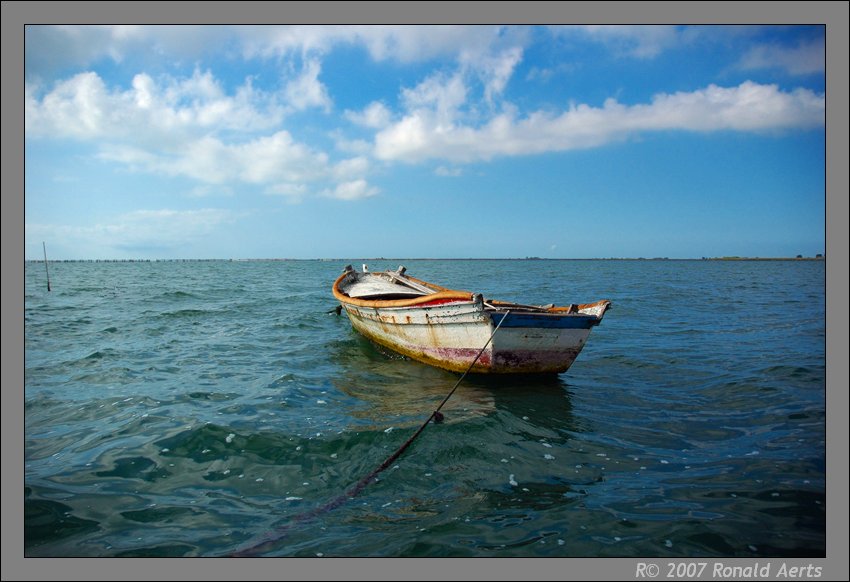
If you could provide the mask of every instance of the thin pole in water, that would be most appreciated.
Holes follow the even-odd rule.
[[[48,264],[46,252],[46,245],[43,241],[44,259],[45,266],[47,278],[47,289],[49,293],[51,290],[49,275]]]

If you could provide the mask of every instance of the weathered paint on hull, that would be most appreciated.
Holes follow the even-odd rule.
[[[355,330],[378,344],[422,362],[452,371],[462,372],[467,370],[489,338],[504,314],[486,311],[480,302],[464,301],[428,307],[414,307],[379,309],[361,306],[343,305]],[[583,347],[592,326],[599,322],[596,317],[580,315],[563,316],[521,313],[508,315],[489,344],[470,370],[477,373],[560,373],[568,369]]]

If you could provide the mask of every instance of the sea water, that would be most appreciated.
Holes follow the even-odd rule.
[[[825,548],[825,264],[821,261],[511,260],[322,261],[51,262],[51,292],[46,289],[44,264],[25,264],[24,426],[24,535],[26,556],[227,556],[267,539],[266,556],[757,557],[824,556]],[[404,266],[417,278],[507,301],[566,304],[609,299],[613,305],[568,373],[546,377],[466,377],[443,409],[445,421],[429,425],[405,453],[356,496],[326,508],[394,452],[427,418],[460,377],[380,349],[353,331],[344,313],[337,316],[330,286],[347,263],[376,270]]]

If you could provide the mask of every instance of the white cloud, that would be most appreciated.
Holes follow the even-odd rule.
[[[36,87],[30,84],[25,86],[25,130],[27,135],[40,135],[85,138],[98,136],[104,123],[104,117],[109,115],[109,109],[106,105],[107,91],[100,77],[94,73],[81,73],[67,81],[63,81],[40,101],[36,94]]]
[[[87,67],[104,59],[120,64],[130,57],[142,60],[166,57],[173,61],[186,60],[191,63],[213,47],[227,48],[236,38],[232,27],[202,25],[198,26],[114,25],[27,25],[25,33],[25,66],[28,77],[43,77],[69,67]]]
[[[458,109],[466,102],[467,90],[462,74],[458,72],[451,76],[438,73],[431,76],[412,89],[402,89],[402,98],[408,110],[413,111],[422,111],[426,110],[434,112],[438,121],[442,124],[450,124],[455,117]]]
[[[295,142],[287,131],[280,131],[271,136],[259,138],[243,145],[229,146],[235,158],[235,166],[238,170],[238,180],[256,184],[280,181],[294,182],[320,180],[328,174],[329,159],[326,153],[314,150],[303,144]]]
[[[391,121],[391,112],[383,103],[375,101],[371,103],[363,110],[358,112],[349,110],[345,110],[345,117],[355,124],[366,127],[379,129],[387,126]]]
[[[338,181],[348,181],[357,178],[361,178],[367,174],[370,168],[370,163],[368,158],[363,156],[351,158],[339,162],[334,166],[333,171],[334,178]]]
[[[220,197],[231,197],[234,193],[232,188],[225,186],[220,186],[204,184],[203,185],[199,185],[193,188],[188,192],[188,196],[196,198],[202,198],[215,196]]]
[[[265,190],[267,194],[283,196],[287,198],[290,202],[294,203],[302,201],[309,193],[307,186],[305,184],[285,183],[276,183]]]
[[[249,184],[263,186],[273,193],[302,196],[308,183],[347,182],[355,178],[363,180],[369,168],[367,159],[360,156],[333,164],[327,154],[295,140],[289,132],[279,128],[286,108],[272,95],[255,89],[250,78],[230,95],[211,73],[196,70],[191,77],[180,79],[167,78],[157,81],[145,73],[133,77],[131,88],[110,90],[95,72],[81,73],[59,83],[40,98],[38,85],[26,84],[25,126],[27,139],[64,138],[95,143],[99,149],[97,156],[102,161],[117,163],[132,171],[186,177],[207,185]],[[316,79],[321,68],[316,60],[305,65],[305,73],[286,90],[291,104],[298,107],[330,105],[325,89]],[[339,197],[357,198],[372,190],[367,186],[356,192],[349,187],[341,189]]]
[[[482,50],[498,42],[500,27],[486,26],[463,26],[444,25],[440,26],[370,26],[357,28],[359,40],[364,43],[375,60],[395,59],[404,62],[411,62],[427,60],[442,56],[456,55],[463,51]]]
[[[740,60],[738,67],[743,70],[766,69],[782,69],[793,75],[802,75],[824,72],[826,56],[824,38],[820,38],[801,43],[793,47],[787,47],[776,44],[760,44],[750,49]]]
[[[345,44],[364,47],[375,61],[393,60],[405,63],[426,61],[436,58],[456,55],[471,48],[487,47],[502,42],[500,35],[501,27],[494,26],[416,25],[359,25],[351,26],[329,25],[292,25],[294,26],[234,27],[243,45],[243,54],[246,58],[271,57],[293,54],[327,53],[336,45]]]
[[[192,62],[213,50],[229,54],[241,54],[244,59],[267,58],[296,55],[325,54],[340,45],[362,46],[374,61],[420,62],[438,58],[455,57],[464,51],[483,52],[506,43],[525,42],[520,27],[469,25],[253,25],[220,26],[208,25],[148,25],[144,26],[80,25],[27,25],[25,40],[25,55],[27,76],[42,76],[69,67],[86,67],[104,59],[120,63],[132,57],[140,60],[165,58],[180,62]]]
[[[488,160],[497,157],[591,148],[626,139],[642,132],[671,130],[705,132],[725,130],[738,131],[762,131],[818,127],[824,124],[824,97],[806,89],[783,92],[776,86],[746,82],[736,87],[726,88],[713,85],[698,91],[656,95],[650,104],[624,105],[611,98],[601,107],[577,105],[558,115],[537,111],[519,120],[511,110],[495,116],[482,126],[446,125],[433,110],[416,109],[397,123],[378,133],[375,139],[375,155],[380,159],[415,163],[429,159],[442,159],[460,163]]]
[[[266,184],[316,181],[329,177],[332,173],[327,154],[312,149],[294,141],[288,132],[281,130],[270,136],[264,136],[242,143],[228,144],[215,137],[207,136],[187,143],[182,147],[167,153],[153,153],[128,146],[112,146],[103,149],[99,155],[100,159],[122,163],[137,171],[145,171],[175,176],[185,176],[207,184],[241,183],[254,184]]]
[[[342,132],[338,130],[330,131],[330,136],[334,141],[335,148],[341,152],[351,155],[358,156],[371,156],[373,149],[373,144],[364,139],[350,139]]]
[[[483,52],[506,43],[524,43],[523,27],[512,27],[472,25],[247,25],[225,26],[203,25],[166,25],[127,26],[97,25],[27,26],[25,55],[28,74],[41,74],[72,66],[85,67],[102,59],[121,62],[131,57],[169,58],[175,61],[192,62],[211,49],[230,53],[237,51],[246,59],[327,53],[339,45],[363,46],[374,61],[420,62],[445,57],[454,57],[464,51]]]
[[[274,127],[282,121],[285,110],[273,95],[254,89],[249,79],[231,95],[226,94],[211,73],[196,70],[191,77],[181,79],[165,78],[158,83],[145,73],[137,74],[132,81],[132,88],[125,91],[118,89],[110,90],[95,72],[84,72],[59,82],[39,99],[39,86],[28,82],[25,87],[25,128],[28,137],[39,137],[87,139],[132,139],[134,143],[167,144],[213,131],[228,131],[249,132]]]
[[[576,64],[572,63],[560,63],[553,67],[542,67],[533,66],[526,75],[525,81],[536,81],[547,82],[555,76],[562,75],[574,72],[578,68]]]
[[[319,107],[329,113],[332,105],[327,89],[318,79],[321,68],[321,64],[318,59],[311,59],[306,62],[301,75],[287,84],[284,91],[288,103],[298,110],[302,110],[312,107]]]
[[[578,36],[598,42],[607,46],[616,54],[641,59],[653,58],[662,52],[686,42],[693,34],[676,26],[668,25],[571,25],[550,27],[556,35]]]
[[[488,101],[492,101],[494,95],[501,94],[504,90],[515,68],[522,59],[522,49],[515,47],[506,51],[500,55],[490,63],[488,63],[487,73],[489,73],[486,83],[485,96]]]
[[[327,190],[323,192],[323,196],[344,200],[358,200],[376,195],[379,191],[377,188],[369,186],[365,180],[361,179],[338,184],[334,190]]]
[[[457,177],[462,175],[462,168],[451,168],[443,166],[440,166],[435,169],[434,173],[439,176],[444,177]]]

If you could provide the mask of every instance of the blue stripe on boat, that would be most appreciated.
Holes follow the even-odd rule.
[[[596,316],[579,314],[554,314],[532,313],[513,313],[506,314],[491,313],[494,324],[498,324],[500,314],[503,320],[501,328],[546,328],[569,329],[587,329],[598,324],[599,320]]]

